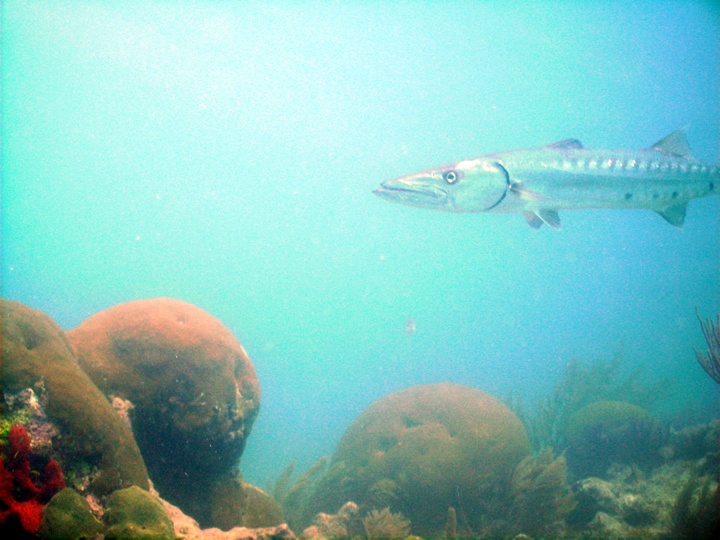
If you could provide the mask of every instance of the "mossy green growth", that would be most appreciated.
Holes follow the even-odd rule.
[[[8,440],[8,434],[13,425],[17,424],[26,425],[31,417],[30,411],[27,408],[14,411],[9,414],[0,410],[0,436],[0,445],[6,445]]]
[[[56,494],[49,502],[43,510],[39,534],[42,539],[49,540],[77,540],[93,538],[104,530],[104,526],[95,518],[87,501],[73,489],[65,488]]]
[[[54,450],[64,458],[61,462],[66,475],[75,461],[88,461],[96,464],[98,471],[89,489],[94,495],[106,495],[118,487],[134,484],[143,487],[149,487],[147,471],[138,447],[129,428],[123,422],[106,398],[81,369],[62,330],[45,314],[13,301],[0,299],[0,315],[2,319],[2,352],[0,356],[0,387],[4,393],[16,393],[35,386],[41,380],[47,395],[47,405],[43,407],[50,420],[62,431]],[[3,418],[12,422],[12,416],[3,414]]]
[[[171,539],[175,538],[173,525],[160,501],[148,492],[136,486],[116,491],[108,498],[106,505],[106,519],[109,527],[104,536],[106,540],[134,539],[139,540]]]
[[[570,417],[568,428],[566,457],[571,471],[579,478],[590,476],[602,476],[610,464],[617,463],[636,465],[641,467],[652,465],[658,458],[656,450],[659,444],[660,430],[657,422],[648,411],[638,406],[622,401],[596,401],[580,409]]]

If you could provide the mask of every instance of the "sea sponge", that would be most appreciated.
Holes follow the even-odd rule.
[[[523,426],[515,414],[497,399],[477,389],[453,383],[439,383],[413,387],[393,393],[371,404],[347,430],[336,447],[330,468],[319,484],[312,502],[316,511],[335,511],[348,499],[357,502],[365,512],[389,505],[391,511],[403,513],[412,523],[414,532],[425,535],[443,534],[450,505],[463,510],[464,519],[475,526],[489,510],[489,501],[498,490],[507,489],[507,483],[513,469],[530,451],[530,445]]]

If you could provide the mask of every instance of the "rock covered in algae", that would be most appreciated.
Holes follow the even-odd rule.
[[[81,369],[61,329],[45,314],[13,301],[2,300],[2,354],[0,358],[0,387],[5,395],[17,393],[40,384],[47,399],[44,412],[60,429],[62,437],[54,438],[59,446],[56,450],[66,458],[61,464],[67,473],[67,467],[77,462],[98,468],[89,489],[96,494],[104,495],[118,488],[133,485],[148,487],[147,471],[137,445],[130,431],[117,415],[106,398]]]
[[[220,321],[189,303],[167,298],[127,302],[92,316],[66,335],[76,352],[80,365],[107,395],[129,400],[134,408],[130,412],[134,432],[156,487],[163,497],[178,505],[205,525],[211,525],[208,497],[216,482],[226,476],[238,462],[259,409],[260,389],[253,365],[239,342]]]
[[[284,523],[282,508],[270,495],[259,488],[244,481],[239,478],[228,478],[215,486],[210,497],[211,521],[216,527],[225,530],[229,530],[237,526],[252,528],[259,528],[276,526]]]
[[[105,540],[124,539],[135,539],[139,540],[152,539],[174,539],[174,533],[173,524],[160,501],[149,492],[134,486],[129,488],[116,491],[107,500],[105,517],[109,527],[104,535]]]
[[[313,501],[316,511],[335,512],[345,501],[356,501],[364,511],[387,506],[393,512],[400,512],[412,522],[413,531],[422,534],[439,534],[444,530],[449,506],[462,507],[470,524],[477,524],[487,500],[499,489],[507,488],[508,479],[519,462],[530,453],[530,444],[523,425],[514,413],[493,396],[476,389],[454,383],[442,383],[416,386],[390,394],[371,404],[347,430],[336,448],[329,471],[320,482]]]
[[[92,512],[90,506],[86,500],[74,490],[66,487],[53,497],[43,510],[42,519],[39,532],[39,536],[45,540],[79,540],[94,537],[103,531],[104,527],[96,518]]]

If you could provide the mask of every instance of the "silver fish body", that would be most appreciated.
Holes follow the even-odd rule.
[[[412,206],[455,212],[522,213],[532,228],[539,228],[544,222],[554,228],[560,228],[558,211],[566,209],[599,208],[637,208],[653,210],[676,227],[683,224],[689,200],[719,193],[720,165],[706,164],[692,157],[683,128],[644,150],[611,150],[587,149],[576,139],[561,141],[539,148],[502,152],[448,164],[384,182],[374,193],[388,200]]]

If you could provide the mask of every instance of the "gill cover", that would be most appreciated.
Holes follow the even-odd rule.
[[[494,210],[502,203],[511,187],[509,175],[500,162],[486,159],[480,159],[459,162],[455,164],[455,170],[460,172],[460,179],[450,188],[454,205],[451,211],[460,212],[486,212]]]

